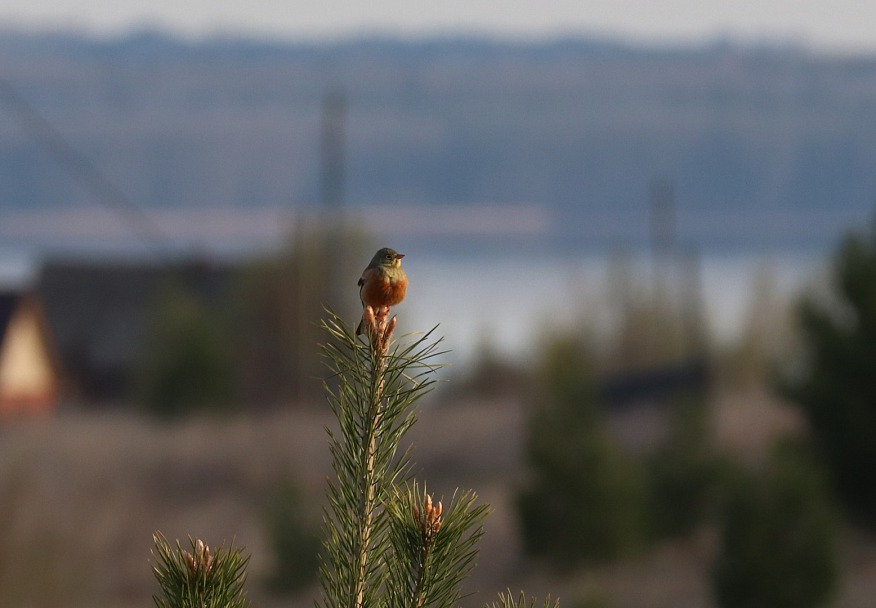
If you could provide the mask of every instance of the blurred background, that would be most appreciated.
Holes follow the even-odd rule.
[[[366,3],[96,2],[0,0],[0,557],[0,607],[151,606],[150,533],[245,546],[251,555],[249,593],[257,606],[312,606],[323,492],[330,469],[325,427],[333,422],[322,397],[319,322],[326,305],[356,324],[360,310],[355,283],[376,248],[401,250],[411,282],[407,300],[397,307],[400,333],[437,329],[451,352],[411,434],[417,475],[440,495],[470,487],[494,507],[464,606],[482,606],[506,589],[561,596],[564,606],[583,608],[871,606],[876,587],[876,294],[876,8],[842,0],[821,7],[784,2],[456,2],[419,5],[388,0]]]

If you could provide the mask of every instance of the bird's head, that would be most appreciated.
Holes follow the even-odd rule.
[[[401,259],[405,256],[390,248],[386,247],[379,250],[373,257],[370,265],[374,267],[381,266],[388,268],[396,268],[401,266]]]

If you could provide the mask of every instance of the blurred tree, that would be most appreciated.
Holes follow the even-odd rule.
[[[839,572],[836,542],[836,518],[826,497],[825,484],[818,468],[800,446],[786,443],[779,446],[775,452],[769,471],[761,476],[741,473],[730,491],[720,529],[720,548],[713,567],[712,579],[714,595],[720,608],[812,608],[826,604],[835,588]]]
[[[513,361],[502,353],[485,335],[478,341],[472,364],[466,367],[459,378],[454,378],[452,389],[455,393],[489,399],[519,398],[527,393],[532,383],[528,366]]]
[[[770,374],[774,372],[776,363],[792,351],[793,333],[792,321],[793,317],[790,308],[791,302],[778,285],[778,277],[769,267],[762,267],[757,272],[752,282],[748,306],[742,330],[736,342],[724,351],[720,361],[721,373],[727,382],[742,387],[762,387],[770,378]]]
[[[650,277],[634,270],[632,261],[626,252],[620,251],[611,256],[607,277],[607,296],[611,314],[606,325],[610,326],[608,363],[615,369],[623,370],[655,368],[699,355],[700,344],[694,342],[690,329],[697,329],[698,317],[686,302],[682,301],[683,287],[678,281],[675,257],[662,258],[654,263],[655,267]],[[648,282],[654,282],[653,289]]]
[[[217,312],[209,308],[181,283],[174,283],[162,292],[157,301],[153,324],[149,333],[139,371],[139,383],[142,401],[151,412],[165,417],[175,417],[193,409],[226,410],[237,404],[234,358],[226,320]]]
[[[876,225],[868,233],[848,236],[837,251],[833,266],[830,298],[805,297],[799,305],[799,322],[802,332],[802,365],[784,375],[780,383],[784,394],[797,403],[807,418],[818,445],[830,468],[836,489],[851,513],[870,526],[876,525],[876,397]]]
[[[282,593],[293,592],[306,586],[316,580],[320,541],[318,521],[307,515],[305,502],[295,481],[288,479],[277,484],[264,513],[269,541],[273,548],[275,557],[275,567],[270,580],[271,587]]]
[[[544,355],[538,381],[539,401],[534,405],[527,429],[527,452],[532,471],[530,482],[519,497],[518,505],[527,553],[548,557],[556,565],[570,567],[581,561],[613,559],[629,552],[641,538],[641,515],[643,485],[638,468],[621,453],[604,429],[593,373],[592,359],[581,340],[567,337],[551,340]]]
[[[342,226],[326,227],[319,224],[298,227],[289,245],[279,252],[250,262],[240,272],[234,306],[235,338],[241,363],[242,389],[246,401],[261,404],[275,404],[280,402],[316,400],[323,389],[318,379],[322,373],[320,360],[311,356],[322,336],[317,322],[324,314],[323,306],[329,306],[344,316],[359,314],[360,309],[356,283],[370,256],[365,252],[364,239],[357,232]]]
[[[669,434],[647,459],[645,464],[649,498],[647,517],[649,532],[656,539],[688,533],[714,511],[723,477],[724,466],[720,458],[713,448],[713,434],[709,425],[708,410],[701,395],[687,394],[677,398],[670,412],[672,418]]]

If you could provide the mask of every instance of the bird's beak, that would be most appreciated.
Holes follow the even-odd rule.
[[[405,254],[400,253],[396,253],[396,259],[400,259],[399,260],[405,257]]]

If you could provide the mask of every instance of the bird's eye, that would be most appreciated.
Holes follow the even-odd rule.
[[[386,259],[391,260],[393,256],[391,255],[393,254],[386,254]]]

